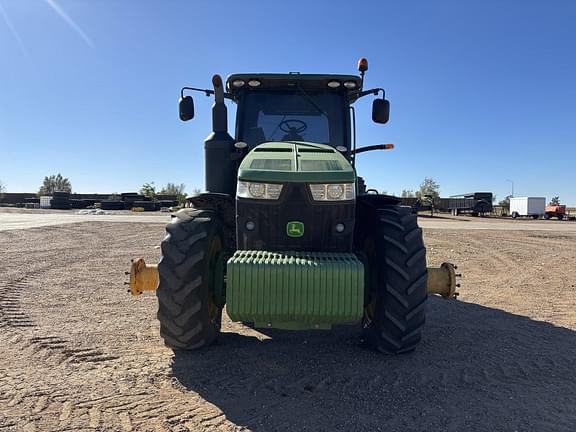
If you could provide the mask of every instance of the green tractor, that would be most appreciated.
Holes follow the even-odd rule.
[[[155,289],[159,303],[160,332],[167,346],[180,350],[193,350],[210,344],[218,338],[224,306],[231,320],[253,324],[255,328],[300,329],[327,329],[338,324],[361,324],[365,341],[383,353],[403,353],[413,351],[421,338],[429,292],[452,298],[456,293],[454,266],[445,263],[440,269],[427,269],[422,232],[410,208],[400,206],[397,198],[368,190],[354,168],[356,156],[366,151],[392,148],[391,143],[356,148],[354,102],[373,94],[372,120],[383,125],[389,118],[389,103],[382,88],[364,89],[363,83],[368,61],[362,58],[359,62],[360,75],[280,74],[236,74],[229,76],[225,84],[217,74],[212,78],[213,90],[183,87],[179,107],[180,119],[186,121],[194,118],[194,101],[186,92],[199,91],[215,97],[212,112],[212,131],[205,141],[205,192],[189,198],[191,207],[175,213],[161,245],[162,256],[157,266],[147,266],[141,259],[133,263],[130,281],[132,294]],[[226,99],[238,105],[234,138],[228,134]]]

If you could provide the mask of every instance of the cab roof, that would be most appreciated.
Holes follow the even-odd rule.
[[[226,81],[227,92],[233,95],[235,99],[242,90],[250,90],[273,89],[280,90],[284,89],[288,90],[299,87],[305,90],[341,91],[343,88],[347,91],[350,102],[356,101],[362,83],[360,77],[353,75],[329,74],[303,74],[292,72],[284,74],[264,73],[251,73],[233,74],[229,76]],[[350,82],[354,83],[354,88],[348,88],[344,87],[344,82]],[[236,81],[243,81],[245,84],[239,87],[232,85]],[[249,85],[249,81],[258,81],[261,85],[255,86]],[[327,84],[331,82],[338,82],[339,86],[335,87],[331,87]]]

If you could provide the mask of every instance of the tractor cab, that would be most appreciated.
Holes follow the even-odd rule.
[[[249,150],[264,142],[290,142],[296,141],[323,144],[336,148],[349,156],[351,148],[351,137],[350,106],[357,98],[361,83],[360,77],[350,75],[315,75],[292,73],[288,74],[232,74],[227,80],[227,91],[238,105],[236,121],[236,136],[238,141],[247,142]]]

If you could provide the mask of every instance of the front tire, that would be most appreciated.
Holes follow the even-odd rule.
[[[394,354],[412,352],[421,339],[421,334],[425,322],[427,295],[427,267],[422,232],[417,223],[417,218],[406,208],[389,205],[376,210],[374,225],[375,238],[367,240],[370,244],[373,240],[372,253],[368,252],[371,270],[370,295],[363,321],[365,339],[380,352]]]
[[[220,330],[222,310],[223,305],[218,306],[215,301],[214,287],[224,280],[222,260],[224,233],[223,225],[215,212],[206,210],[195,210],[185,209],[176,213],[172,221],[166,228],[167,234],[161,245],[162,256],[158,265],[159,285],[156,291],[159,307],[157,316],[160,322],[160,334],[169,348],[180,350],[194,350],[210,344],[217,338]]]

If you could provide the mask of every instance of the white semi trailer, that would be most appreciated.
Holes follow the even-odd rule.
[[[514,197],[510,199],[510,214],[513,218],[522,217],[531,217],[535,219],[545,216],[546,198],[544,197]]]

